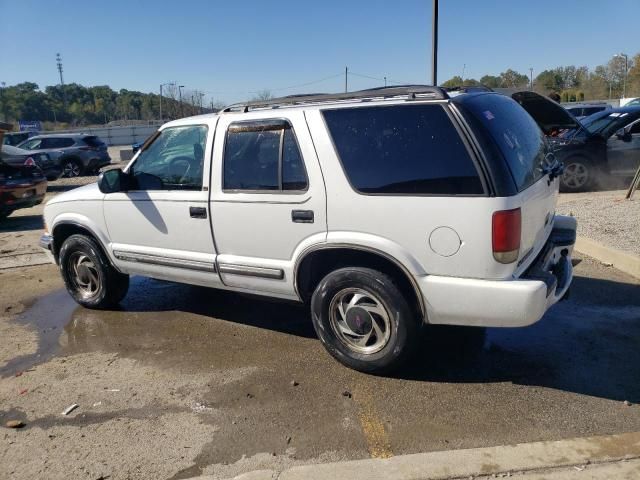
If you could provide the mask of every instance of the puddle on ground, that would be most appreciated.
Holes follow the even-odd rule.
[[[17,317],[17,322],[35,329],[38,335],[38,346],[36,352],[16,357],[7,362],[0,370],[0,377],[4,378],[28,369],[37,364],[46,361],[59,349],[59,339],[65,326],[69,323],[70,319],[77,308],[81,308],[69,295],[65,290],[58,290],[39,299],[30,307]]]

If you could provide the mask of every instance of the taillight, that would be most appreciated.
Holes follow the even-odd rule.
[[[36,162],[35,161],[32,157],[28,157],[25,161],[23,165],[29,167],[34,167],[36,166]]]
[[[516,261],[519,255],[521,232],[521,208],[494,212],[492,220],[492,244],[494,257],[498,262],[506,264]]]

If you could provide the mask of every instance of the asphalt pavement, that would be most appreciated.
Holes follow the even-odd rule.
[[[538,324],[522,329],[489,329],[484,337],[477,330],[434,328],[426,329],[421,350],[409,365],[392,377],[369,376],[344,368],[326,353],[315,336],[305,307],[249,296],[135,277],[120,310],[90,311],[76,305],[64,291],[56,268],[50,265],[0,270],[0,316],[0,423],[16,418],[26,424],[21,430],[0,430],[0,466],[14,478],[167,478],[177,479],[206,474],[220,479],[259,469],[281,470],[295,465],[372,458],[385,458],[406,454],[640,431],[640,310],[640,282],[586,257],[578,264],[570,299],[555,306]],[[73,403],[80,406],[66,417],[60,412]]]

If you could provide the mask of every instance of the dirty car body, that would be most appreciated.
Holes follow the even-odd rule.
[[[59,266],[69,293],[88,308],[107,308],[126,296],[130,274],[309,303],[315,330],[328,351],[343,364],[362,371],[381,373],[399,367],[417,344],[419,330],[428,324],[517,327],[533,324],[568,291],[572,278],[571,254],[575,240],[576,220],[555,214],[561,165],[552,158],[545,137],[531,117],[513,99],[490,92],[463,93],[454,98],[435,86],[403,86],[332,95],[299,96],[233,106],[219,113],[177,120],[164,125],[123,170],[104,171],[97,182],[57,196],[44,207],[47,230],[40,244]]]

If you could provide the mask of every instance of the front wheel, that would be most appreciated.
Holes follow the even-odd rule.
[[[73,178],[82,175],[83,171],[83,167],[80,161],[73,159],[69,159],[62,162],[62,176],[69,178]]]
[[[389,276],[371,269],[350,267],[333,271],[321,280],[314,292],[311,303],[312,320],[318,336],[329,353],[346,366],[367,373],[384,374],[396,369],[406,360],[418,340],[418,319],[405,298]]]
[[[59,259],[61,273],[67,289],[76,302],[88,308],[99,309],[112,306],[120,302],[126,295],[129,285],[129,276],[116,271],[111,265],[95,240],[85,235],[76,234],[71,236],[64,241],[60,250]]]
[[[564,171],[561,177],[560,182],[561,190],[567,192],[578,192],[587,190],[593,186],[595,178],[595,168],[588,162],[580,158],[574,158],[566,161]]]

